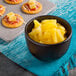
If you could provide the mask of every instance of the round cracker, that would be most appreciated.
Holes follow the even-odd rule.
[[[2,8],[3,6],[3,9],[0,13],[1,17],[5,12],[5,7],[2,5],[0,5]]]
[[[16,2],[11,1],[7,0],[5,0],[6,3],[11,4],[18,4],[23,2],[23,0],[20,0]]]
[[[25,5],[28,3],[23,4],[22,7],[22,11],[28,14],[35,14],[39,13],[42,9],[42,4],[38,2],[37,2],[39,6],[39,8],[37,10],[33,11],[29,11],[25,8],[24,4]]]
[[[15,28],[19,27],[23,24],[24,20],[23,20],[22,16],[21,16],[17,14],[15,15],[18,15],[20,17],[21,21],[17,23],[13,24],[10,24],[6,22],[5,21],[3,17],[2,22],[3,26],[10,28]]]

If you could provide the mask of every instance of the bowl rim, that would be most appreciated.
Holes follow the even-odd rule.
[[[62,44],[68,41],[72,36],[72,28],[70,24],[64,19],[60,17],[53,15],[43,15],[35,17],[28,21],[25,27],[25,37],[26,39],[26,35],[28,39],[33,43],[40,46],[53,46]],[[69,36],[67,37],[68,38],[63,41],[59,43],[53,44],[45,44],[37,42],[30,38],[26,30],[26,29],[31,22],[35,19],[41,17],[46,17],[44,16],[56,17],[61,19],[65,21],[65,23],[66,21],[69,26],[71,30],[71,32]]]

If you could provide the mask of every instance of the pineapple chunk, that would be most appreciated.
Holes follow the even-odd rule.
[[[36,4],[32,4],[28,6],[30,6],[30,9],[35,9],[36,8]]]
[[[36,28],[42,25],[36,20],[34,20],[34,27]]]
[[[35,9],[36,7],[36,0],[29,0],[28,2],[30,9]]]
[[[51,30],[53,31],[50,32],[52,32],[51,36],[52,36],[53,43],[57,43],[58,42],[57,39],[57,32],[56,34],[57,29],[55,28]]]
[[[57,28],[56,20],[52,19],[49,20],[49,19],[45,20],[44,20],[41,22],[42,26],[42,30],[48,30],[53,28]]]
[[[57,23],[58,29],[60,29],[60,30],[63,36],[66,32],[65,28],[61,25],[62,24]]]
[[[39,26],[38,28],[34,29],[31,30],[33,31],[29,33],[29,36],[33,39],[35,39],[35,41],[39,41],[41,39],[39,38],[43,38],[42,37],[41,27]]]
[[[52,29],[53,28],[57,28],[57,25],[52,23],[46,23],[42,25],[42,29],[43,31]]]
[[[60,30],[62,35],[64,36],[66,33],[66,29],[65,31],[61,30]]]
[[[44,39],[49,40],[47,39],[51,38],[51,34],[49,30],[46,31],[42,34]]]
[[[14,13],[12,12],[11,12],[7,14],[7,17],[9,17],[9,21],[16,21],[16,17]]]
[[[56,34],[57,32],[57,36],[58,42],[61,42],[65,40],[64,36],[62,35],[60,30],[58,28]]]
[[[44,24],[47,23],[51,23],[56,24],[57,22],[57,20],[55,19],[48,19],[44,20],[40,23]]]
[[[57,25],[60,30],[64,30],[65,32],[65,29],[61,24],[57,23]]]

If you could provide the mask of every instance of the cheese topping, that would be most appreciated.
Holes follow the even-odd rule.
[[[35,9],[36,7],[36,0],[29,0],[28,2],[30,9]]]
[[[7,17],[9,17],[9,21],[16,21],[16,17],[14,13],[12,12],[11,12],[7,14]]]

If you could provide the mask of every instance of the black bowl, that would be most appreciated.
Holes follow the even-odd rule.
[[[36,17],[32,19],[26,24],[25,29],[25,35],[27,44],[29,49],[32,54],[33,55],[37,58],[43,61],[49,61],[53,59],[53,60],[56,59],[57,59],[64,55],[66,52],[68,50],[72,35],[72,29],[69,23],[63,19],[59,17],[55,16],[48,15],[44,15],[42,16]],[[33,20],[35,19],[38,20],[40,22],[45,19],[56,19],[58,23],[59,23],[65,27],[67,31],[66,35],[67,37],[67,39],[60,43],[56,44],[43,44],[36,42],[29,37],[28,35],[29,31],[30,33],[31,31],[34,26]]]

